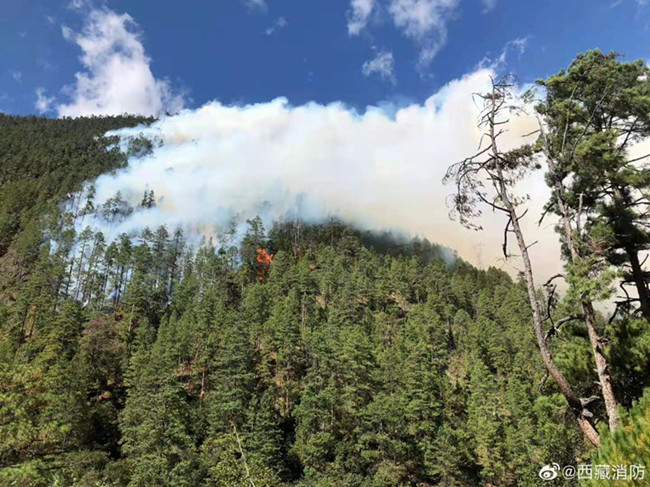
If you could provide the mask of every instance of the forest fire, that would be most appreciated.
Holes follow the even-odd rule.
[[[132,1],[30,0],[37,8],[3,8],[12,1],[0,0],[8,35],[0,57],[13,79],[0,77],[0,486],[139,487],[473,486],[488,487],[580,486],[650,487],[650,258],[650,72],[646,0],[575,1],[558,16],[562,2],[475,0],[472,9],[460,0],[314,0],[308,4],[259,0],[196,2],[192,10]],[[65,68],[36,77],[14,54],[41,53],[41,68],[65,61]],[[591,42],[629,51],[632,58],[588,47]],[[481,26],[481,47],[466,34]],[[33,26],[48,30],[47,36],[31,35]]]
[[[258,266],[257,271],[257,275],[260,282],[264,281],[269,269],[273,262],[273,254],[269,254],[265,249],[257,249],[257,255],[256,259]]]

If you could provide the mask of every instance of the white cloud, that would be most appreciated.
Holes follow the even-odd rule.
[[[511,51],[517,52],[518,56],[522,56],[526,52],[530,36],[521,38],[517,38],[507,42],[502,49],[500,55],[496,58],[492,58],[486,55],[477,65],[478,69],[486,68],[498,70],[506,64],[508,56]]]
[[[51,62],[44,58],[37,58],[36,60],[36,64],[45,71],[56,71],[58,67],[57,66],[57,65]]]
[[[639,8],[643,8],[647,5],[648,5],[649,0],[635,0],[635,2],[638,6]],[[615,8],[622,4],[624,0],[615,0],[610,4],[610,8]]]
[[[8,95],[8,93],[4,92],[0,92],[0,104],[4,104],[5,102],[9,102],[9,103],[13,102],[13,98]],[[9,111],[1,105],[0,106],[0,113],[5,113]]]
[[[36,96],[37,98],[35,103],[35,107],[39,114],[43,114],[50,111],[53,104],[55,100],[54,97],[49,97],[45,95],[46,91],[43,87],[36,88]]]
[[[249,9],[254,10],[266,11],[267,9],[267,5],[265,0],[243,0],[245,4]]]
[[[90,8],[92,4],[91,5],[91,0],[71,0],[68,5],[68,8],[74,10],[81,10],[85,8]]]
[[[424,66],[429,64],[447,41],[447,24],[454,14],[461,0],[390,0],[389,11],[396,27],[400,29],[407,36],[415,40],[420,45],[419,65]]]
[[[283,29],[287,27],[288,23],[288,22],[285,17],[281,16],[276,21],[273,25],[265,30],[266,35],[272,35],[275,31]]]
[[[260,213],[267,221],[299,213],[304,220],[319,221],[333,214],[368,229],[401,229],[458,250],[462,257],[474,262],[500,265],[500,247],[505,221],[501,215],[486,211],[481,221],[486,231],[473,232],[448,219],[447,197],[454,189],[441,184],[447,166],[468,156],[478,145],[482,133],[476,126],[479,108],[471,95],[490,89],[492,71],[483,69],[450,82],[422,104],[413,104],[394,110],[370,107],[362,115],[340,103],[291,106],[285,99],[245,106],[226,106],[216,102],[157,121],[149,128],[124,129],[118,132],[124,137],[144,134],[160,137],[163,142],[150,156],[130,159],[128,169],[96,179],[96,202],[101,203],[119,191],[135,206],[139,202],[145,189],[154,190],[159,206],[150,210],[137,210],[122,224],[104,230],[107,237],[139,228],[164,224],[171,228],[181,226],[189,235],[212,234],[215,225],[224,224],[236,213],[244,220]],[[559,252],[551,218],[539,229],[536,222],[549,193],[540,174],[523,184],[532,195],[530,213],[522,222],[530,242],[541,241],[530,249],[542,275],[558,271]],[[521,144],[520,135],[531,132],[536,126],[534,118],[515,119],[503,141],[504,149]]]
[[[359,35],[362,30],[366,27],[370,16],[375,6],[374,4],[374,0],[351,0],[350,9],[347,14],[348,18],[348,22],[347,26],[349,35]]]
[[[158,115],[166,111],[176,112],[184,106],[184,97],[173,92],[169,82],[155,78],[150,69],[150,59],[145,52],[137,25],[128,14],[120,15],[108,9],[96,9],[89,12],[82,32],[76,33],[66,26],[62,26],[62,33],[65,39],[76,43],[82,50],[81,63],[86,70],[75,74],[76,82],[65,88],[71,99],[70,103],[57,105],[58,116],[109,115],[128,113],[147,115]]]
[[[362,71],[365,76],[369,76],[373,74],[377,74],[383,79],[390,80],[394,85],[396,82],[396,78],[394,72],[394,58],[392,52],[384,51],[380,51],[373,59],[365,62],[362,67]]]
[[[350,9],[347,14],[348,22],[347,26],[349,35],[359,35],[367,26],[372,13],[377,10],[379,19],[385,11],[397,29],[415,42],[419,50],[418,65],[422,68],[427,67],[447,41],[447,24],[453,17],[460,3],[460,0],[383,0],[383,6],[381,0],[351,0]]]
[[[18,71],[11,71],[11,75],[15,82],[22,84],[22,72]]]
[[[483,6],[484,6],[483,13],[486,13],[492,10],[496,7],[497,0],[482,0]]]
[[[530,37],[528,36],[523,38],[519,38],[512,40],[507,43],[507,46],[517,51],[519,55],[523,55],[527,49],[528,43]]]

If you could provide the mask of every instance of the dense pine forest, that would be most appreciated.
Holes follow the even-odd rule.
[[[91,223],[97,219],[116,223],[136,210],[118,194],[108,202],[94,202],[90,183],[100,174],[124,168],[129,154],[151,149],[147,141],[136,141],[125,154],[106,131],[153,121],[130,116],[52,119],[0,115],[0,486],[234,486],[373,486],[492,486],[579,485],[578,480],[558,477],[551,484],[537,475],[544,464],[650,465],[650,304],[643,255],[650,245],[647,223],[647,193],[650,171],[627,154],[627,143],[650,135],[650,94],[643,62],[623,63],[615,56],[593,51],[578,57],[570,68],[542,82],[545,96],[536,109],[545,123],[536,144],[501,154],[493,141],[487,162],[467,161],[448,177],[456,183],[456,213],[465,224],[480,214],[474,205],[486,203],[508,213],[507,237],[523,216],[508,196],[522,170],[538,169],[537,157],[546,157],[546,180],[554,192],[546,210],[559,218],[558,233],[566,266],[567,291],[560,294],[552,284],[529,289],[527,275],[513,276],[494,268],[480,270],[429,241],[363,231],[337,220],[319,222],[249,220],[243,239],[231,228],[199,242],[175,228],[147,228],[110,239]],[[490,115],[482,122],[492,129],[510,86],[501,82],[485,99]],[[606,313],[592,305],[613,297],[605,291],[618,283],[636,290]],[[462,178],[484,170],[498,182],[496,199],[489,199],[482,185]],[[650,485],[642,480],[595,480],[588,485]],[[148,209],[158,204],[154,191],[147,191],[137,206]]]

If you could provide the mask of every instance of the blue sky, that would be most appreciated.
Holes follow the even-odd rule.
[[[595,47],[622,52],[627,60],[650,57],[650,6],[639,0],[219,0],[97,1],[3,0],[0,6],[0,111],[19,114],[76,115],[95,112],[176,110],[180,107],[197,107],[214,98],[226,104],[262,103],[283,95],[292,104],[342,102],[359,110],[387,101],[420,103],[448,82],[474,70],[481,61],[515,73],[525,82],[552,74],[569,63],[576,53]],[[94,100],[92,90],[121,91],[131,82],[146,87],[123,99]],[[133,62],[107,74],[101,70],[117,52]],[[125,26],[123,33],[105,32],[109,13]],[[83,41],[97,58],[81,61]],[[97,45],[114,42],[103,54],[92,51]],[[140,68],[139,75],[130,80],[131,72]],[[77,79],[80,75],[86,80],[85,89]]]

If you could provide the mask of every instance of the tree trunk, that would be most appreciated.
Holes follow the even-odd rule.
[[[567,380],[554,362],[543,331],[541,310],[536,292],[528,248],[525,242],[515,209],[503,187],[502,199],[509,213],[513,230],[515,234],[518,246],[524,266],[524,275],[526,280],[529,299],[533,313],[533,322],[536,339],[545,366],[548,372],[554,379],[578,420],[578,424],[587,438],[594,446],[599,447],[599,435],[586,417],[583,405],[579,397],[575,394]],[[502,181],[500,186],[505,186]]]
[[[577,419],[578,423],[586,438],[596,447],[600,445],[598,433],[587,418],[590,414],[585,408],[582,402],[572,389],[567,380],[554,362],[543,331],[543,321],[539,301],[537,296],[529,253],[519,221],[515,205],[509,197],[502,169],[497,162],[497,176],[496,187],[510,219],[510,223],[517,242],[524,268],[524,272],[530,304],[533,312],[533,325],[536,338],[543,362],[549,374],[555,381]],[[497,136],[494,129],[497,114],[495,101],[493,97],[490,121],[490,136],[494,161],[501,161],[502,157],[498,151],[496,140]]]
[[[618,405],[613,392],[607,359],[604,352],[603,342],[597,331],[596,324],[596,316],[591,302],[585,301],[582,304],[589,337],[595,359],[599,382],[607,413],[610,430],[612,431],[618,427],[620,423],[620,419],[618,411]]]
[[[599,435],[598,433],[591,424],[588,420],[583,417],[578,417],[578,422],[581,429],[589,441],[597,448],[600,446]]]
[[[637,291],[640,303],[640,307],[643,317],[650,323],[650,294],[646,282],[645,276],[638,257],[638,251],[632,247],[627,247],[625,248],[632,270],[632,275]]]
[[[611,383],[611,378],[608,363],[604,351],[603,341],[598,332],[596,317],[592,302],[588,300],[582,300],[581,305],[584,315],[589,338],[596,364],[596,369],[608,419],[610,430],[616,429],[620,423],[620,418],[618,410],[618,404],[614,395]],[[563,198],[564,188],[561,181],[555,180],[553,188],[563,225],[569,251],[569,262],[579,257],[575,242],[575,238],[568,209]],[[549,168],[552,173],[556,172],[557,167],[551,155],[547,154]]]
[[[84,241],[81,249],[77,273],[77,279],[75,291],[74,295],[74,299],[77,300],[78,296],[80,290],[81,276],[83,269],[83,261],[85,253],[86,241]]]
[[[635,247],[629,240],[628,236],[634,234],[635,230],[634,222],[626,213],[626,208],[631,204],[629,192],[623,187],[613,186],[613,195],[614,205],[619,216],[617,220],[616,231],[618,235],[626,239],[622,243],[623,248],[628,258],[632,271],[632,276],[637,292],[640,304],[642,314],[646,320],[650,322],[650,294],[646,282],[645,276],[638,257],[638,251]]]

